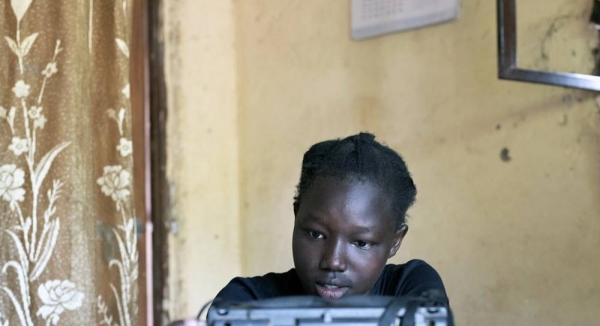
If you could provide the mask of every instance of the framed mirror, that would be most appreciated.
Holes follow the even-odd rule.
[[[526,1],[517,5],[517,0],[497,0],[498,48],[498,77],[502,79],[559,86],[596,91],[600,91],[600,76],[595,75],[598,71],[598,31],[592,26],[590,19],[593,10],[592,6],[599,6],[598,1],[581,1],[584,8],[577,12],[562,13],[558,8],[532,8],[528,10]],[[535,33],[535,24],[522,31],[517,29],[517,11],[528,13],[523,17],[538,19],[537,28],[541,33]],[[519,60],[518,53],[518,46],[533,44],[537,47],[537,60]],[[555,52],[568,51],[568,55],[561,52],[562,62],[575,62],[574,67],[567,67],[563,64],[549,65],[549,49],[554,49]],[[529,38],[536,42],[518,42],[518,36],[522,38]],[[579,47],[590,51],[576,51]],[[556,37],[557,32],[564,33],[560,37]],[[524,49],[523,54],[527,52],[531,53],[530,49]],[[549,40],[554,42],[553,46],[549,44]],[[566,73],[563,69],[570,70]],[[582,54],[585,58],[581,59]]]

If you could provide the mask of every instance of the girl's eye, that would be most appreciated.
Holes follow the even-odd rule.
[[[360,241],[355,241],[354,244],[357,247],[363,249],[367,249],[371,247],[372,245],[372,243],[366,241],[362,241],[358,240]]]
[[[315,239],[320,239],[324,238],[324,235],[321,233],[317,231],[311,230],[308,231],[309,236],[310,236]]]

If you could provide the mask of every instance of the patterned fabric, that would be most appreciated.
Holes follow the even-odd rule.
[[[135,213],[133,209],[131,119],[129,84],[129,46],[132,0],[97,1],[91,0],[1,0],[0,5],[0,175],[0,326],[19,325],[137,325],[137,294],[138,258]]]

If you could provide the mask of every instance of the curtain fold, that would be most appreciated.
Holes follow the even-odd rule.
[[[133,202],[131,115],[129,76],[129,53],[132,0],[2,0],[0,4],[0,159],[0,326],[19,325],[136,325],[138,313],[137,294],[138,265],[137,226]]]

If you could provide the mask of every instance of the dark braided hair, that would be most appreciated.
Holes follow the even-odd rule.
[[[416,195],[416,188],[406,165],[400,155],[388,147],[376,141],[374,135],[369,133],[361,133],[342,139],[337,139],[320,142],[314,145],[304,154],[300,179],[294,199],[294,213],[298,212],[303,196],[316,181],[329,177],[333,177],[348,181],[370,182],[381,190],[391,201],[397,229],[406,221],[406,211],[414,203]]]

